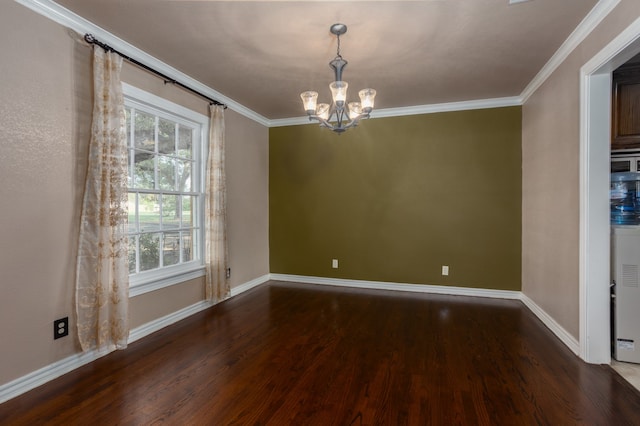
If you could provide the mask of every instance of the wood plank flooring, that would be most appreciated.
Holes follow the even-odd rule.
[[[0,405],[0,425],[147,425],[152,424],[195,425],[640,425],[640,393],[608,366],[589,365],[579,360],[519,301],[353,289],[278,282],[270,282],[135,342],[126,350],[113,353],[30,392]]]

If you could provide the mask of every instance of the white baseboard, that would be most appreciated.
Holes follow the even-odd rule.
[[[511,291],[428,285],[416,285],[412,284],[340,279],[304,276],[279,274],[267,274],[231,289],[231,298],[270,280],[307,283],[358,288],[412,292],[483,297],[521,300],[565,345],[577,355],[579,354],[579,345],[578,341],[541,308],[527,296],[518,291]],[[4,402],[35,388],[108,354],[111,350],[101,350],[75,354],[46,366],[19,378],[0,386],[0,403]],[[132,343],[150,334],[210,307],[212,304],[206,301],[202,301],[135,328],[131,330],[128,342]]]
[[[470,296],[509,299],[520,299],[522,293],[518,291],[497,290],[448,286],[429,285],[385,282],[344,279],[328,278],[308,276],[277,274],[269,274],[272,280],[318,284],[347,287],[374,289],[437,294]]]
[[[129,336],[128,343],[131,343],[157,331],[208,308],[214,305],[207,301],[201,301],[197,303],[170,314],[147,323],[132,330]],[[233,297],[264,283],[269,280],[269,275],[267,274],[242,284],[231,289],[230,297]]]
[[[580,352],[580,344],[574,337],[561,326],[548,314],[532,300],[524,294],[521,295],[521,300],[545,325],[549,329],[576,355],[579,356]]]
[[[538,305],[526,295],[519,291],[514,291],[482,289],[448,286],[423,285],[356,280],[341,279],[294,275],[278,274],[270,274],[272,280],[349,287],[385,290],[389,290],[424,293],[470,296],[519,300],[551,330],[561,342],[567,346],[573,353],[579,356],[579,342]]]
[[[270,280],[270,274],[266,274],[256,278],[241,285],[231,288],[231,297],[238,295],[266,282]]]
[[[0,385],[0,404],[44,384],[110,353],[111,350],[106,349],[99,351],[90,351],[75,354],[46,366],[5,384]],[[197,313],[212,306],[211,302],[202,301],[142,325],[131,330],[129,336],[128,343],[132,343],[161,329]],[[269,280],[269,275],[267,274],[231,289],[231,297],[235,296],[259,285]]]
[[[0,386],[0,403],[2,403],[48,382],[67,373],[93,361],[111,352],[109,349],[101,351],[89,351],[82,353],[78,353],[48,365],[19,378]]]
[[[159,330],[197,313],[214,305],[207,301],[201,301],[197,303],[174,312],[165,316],[149,322],[135,328],[130,331],[128,342],[130,344]]]

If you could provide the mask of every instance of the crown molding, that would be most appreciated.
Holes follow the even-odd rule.
[[[524,104],[529,98],[550,76],[567,58],[575,49],[600,23],[619,3],[622,0],[600,0],[574,30],[523,91],[520,96]]]
[[[130,44],[98,26],[50,0],[13,0],[18,3],[62,25],[80,33],[91,33],[99,39],[127,55],[135,58],[169,76],[225,104],[232,110],[267,127],[275,127],[310,124],[307,116],[278,119],[269,119],[231,99]],[[370,118],[377,118],[479,109],[522,105],[538,89],[572,52],[622,0],[600,0],[570,35],[522,92],[520,96],[404,107],[374,110]]]
[[[79,33],[91,33],[99,40],[111,46],[126,55],[131,57],[194,89],[225,104],[230,109],[265,126],[269,126],[269,120],[232,99],[227,97],[208,86],[174,68],[98,26],[50,0],[13,0],[18,3],[46,17],[55,22],[71,29]]]
[[[299,125],[314,124],[318,125],[318,122],[310,121],[308,116],[301,116],[299,117],[295,117],[269,120],[268,127],[279,127]]]
[[[435,113],[457,111],[505,107],[522,105],[522,98],[517,97],[509,97],[475,100],[445,103],[422,105],[374,110],[371,114],[371,119]],[[317,124],[317,122],[310,122],[307,116],[297,117],[269,120],[269,127],[275,127],[310,124]]]
[[[404,107],[375,110],[370,114],[372,118],[394,117],[399,116],[437,113],[442,112],[461,111],[468,110],[494,108],[514,106],[518,106],[522,105],[522,101],[520,97],[504,97],[502,98],[496,98],[475,100],[444,103],[423,105]]]

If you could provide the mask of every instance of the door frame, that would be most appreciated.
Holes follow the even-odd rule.
[[[581,68],[580,73],[580,222],[579,263],[579,325],[580,357],[588,363],[607,364],[611,363],[610,342],[610,243],[609,203],[611,108],[611,77],[612,71],[640,52],[640,18],[638,18]]]

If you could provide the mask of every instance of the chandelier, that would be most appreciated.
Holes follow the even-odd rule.
[[[328,65],[334,70],[335,80],[329,85],[332,95],[333,101],[331,105],[324,103],[317,104],[318,93],[314,91],[306,91],[300,94],[309,120],[315,120],[319,122],[321,127],[326,127],[337,133],[341,133],[358,124],[361,119],[368,118],[370,113],[373,109],[376,90],[369,88],[359,91],[360,102],[346,102],[348,83],[342,80],[342,73],[347,64],[340,54],[340,35],[346,33],[347,25],[337,23],[330,26],[330,32],[337,36],[337,55]]]

